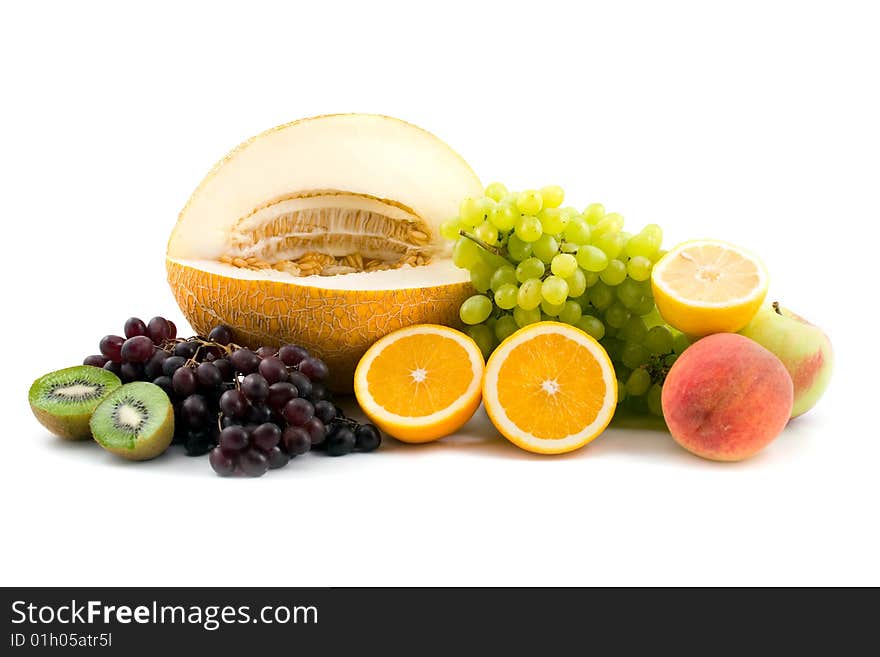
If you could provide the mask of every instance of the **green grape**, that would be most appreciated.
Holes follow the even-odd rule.
[[[664,359],[664,363],[667,367],[671,367],[675,363],[679,357],[677,354],[672,353],[665,356]]]
[[[522,240],[514,234],[509,237],[507,245],[507,251],[508,253],[514,261],[519,262],[531,256],[532,248],[531,244]]]
[[[644,346],[651,354],[658,355],[667,354],[673,350],[673,338],[672,334],[666,326],[658,325],[649,329],[643,341]]]
[[[605,327],[601,320],[591,315],[583,315],[576,324],[576,326],[597,340],[601,340],[605,335]]]
[[[606,336],[601,343],[604,348],[613,362],[618,362],[620,359],[620,353],[625,343],[624,342],[613,337],[609,337],[606,330]]]
[[[621,253],[626,242],[625,238],[619,233],[606,233],[598,235],[593,241],[593,245],[603,251],[609,259],[617,258]]]
[[[590,288],[596,285],[600,281],[598,272],[589,271],[585,271],[584,274],[587,288]]]
[[[460,221],[467,226],[472,227],[476,227],[488,218],[489,213],[494,205],[494,200],[484,197],[476,199],[467,196],[462,202],[459,209],[460,215]]]
[[[534,242],[540,238],[543,234],[543,228],[538,218],[530,215],[522,215],[515,222],[515,235],[525,242]]]
[[[497,291],[499,287],[505,284],[515,284],[517,281],[517,277],[514,268],[510,265],[505,265],[495,270],[491,276],[490,287],[494,293]]]
[[[544,299],[541,303],[541,307],[542,313],[549,317],[556,318],[563,309],[565,305],[564,303],[558,304],[553,304]]]
[[[586,276],[582,270],[577,267],[572,274],[565,279],[569,289],[569,297],[579,297],[585,293],[587,287]]]
[[[541,210],[543,206],[543,200],[541,194],[534,190],[527,190],[519,194],[516,200],[516,206],[519,211],[526,215],[537,215]]]
[[[559,244],[559,248],[560,252],[564,253],[568,253],[574,255],[578,252],[579,245],[563,240]]]
[[[646,236],[654,246],[655,250],[659,249],[662,243],[663,232],[661,227],[656,224],[650,224],[645,226],[641,232],[642,235]]]
[[[558,254],[553,257],[551,261],[551,272],[554,274],[563,278],[567,278],[573,275],[578,269],[576,258],[570,254]]]
[[[621,284],[615,287],[615,292],[618,299],[628,310],[634,310],[643,296],[643,291],[640,285],[630,278],[626,278]]]
[[[457,219],[450,219],[442,222],[440,226],[440,233],[443,238],[449,240],[454,240],[458,239],[460,235],[460,230],[465,226]]]
[[[622,379],[618,378],[617,381],[617,403],[620,404],[626,399],[626,389],[625,384]]]
[[[646,370],[640,368],[634,370],[630,375],[626,382],[626,386],[627,394],[631,396],[642,396],[647,392],[651,385],[651,380],[650,376]]]
[[[588,225],[593,226],[597,225],[601,219],[605,216],[605,210],[603,205],[599,203],[593,203],[586,208],[583,213],[583,216]]]
[[[550,208],[544,208],[539,215],[545,233],[552,234],[559,234],[564,230],[568,222],[568,218],[562,214],[560,210],[554,207]]]
[[[458,267],[466,269],[470,269],[481,259],[480,247],[472,241],[466,238],[460,238],[453,247],[452,256],[453,263]]]
[[[621,231],[623,227],[624,221],[623,217],[617,213],[608,213],[596,225],[593,232],[594,242],[599,236],[607,234],[615,234]]]
[[[646,364],[650,357],[648,350],[638,343],[627,342],[621,352],[621,362],[627,367],[634,370]]]
[[[499,308],[506,310],[514,309],[518,302],[518,286],[508,283],[500,286],[494,295],[494,299]]]
[[[470,276],[471,282],[477,291],[484,293],[489,290],[493,273],[492,269],[485,261],[479,260],[471,267]]]
[[[517,265],[515,273],[516,280],[522,283],[531,278],[541,278],[545,272],[545,267],[543,262],[539,259],[535,257],[531,257],[522,261]]]
[[[609,286],[616,286],[621,284],[626,278],[626,265],[619,260],[614,259],[609,262],[607,268],[600,273],[600,279]]]
[[[663,417],[662,402],[662,387],[658,384],[654,383],[649,389],[646,396],[649,411],[654,415],[659,417]]]
[[[518,291],[517,302],[519,306],[525,310],[532,310],[539,307],[542,299],[542,281],[538,278],[532,278],[523,282]]]
[[[490,245],[494,245],[498,239],[498,231],[489,221],[485,221],[474,229],[474,233],[477,238]]]
[[[494,182],[485,187],[485,195],[497,202],[502,200],[508,193],[506,186],[502,183],[498,182]]]
[[[648,333],[645,323],[640,316],[632,315],[621,328],[620,333],[621,337],[628,342],[639,344],[645,340]]]
[[[549,264],[553,258],[558,252],[558,241],[551,235],[545,233],[533,243],[532,251],[534,255],[546,264]]]
[[[667,250],[659,249],[651,258],[652,262],[656,264],[659,260],[663,258],[668,252]]]
[[[493,329],[485,324],[480,324],[468,327],[467,332],[477,345],[482,353],[484,358],[488,358],[496,345],[496,337]]]
[[[579,321],[582,315],[582,309],[579,303],[573,300],[569,300],[564,303],[562,308],[558,315],[559,320],[567,324],[574,325]]]
[[[632,258],[639,257],[646,257],[650,258],[654,251],[651,247],[650,241],[644,237],[644,235],[640,233],[632,237],[627,243],[625,248],[627,255]]]
[[[489,222],[500,231],[510,231],[514,227],[516,219],[520,216],[519,212],[511,205],[503,203],[497,203],[492,209],[489,215]]]
[[[673,339],[673,352],[678,355],[682,353],[689,347],[691,343],[689,338],[685,334],[681,333],[677,333]]]
[[[516,321],[512,315],[504,315],[495,322],[494,331],[496,339],[501,342],[514,333],[519,328]]]
[[[589,290],[589,300],[592,306],[598,310],[603,311],[609,307],[614,301],[615,294],[612,289],[600,281]]]
[[[478,246],[478,250],[480,259],[488,264],[493,271],[501,267],[510,265],[510,262],[505,258],[489,251]]]
[[[478,294],[470,297],[463,302],[460,308],[459,314],[461,319],[465,324],[472,325],[483,323],[488,318],[492,311],[492,303],[488,297]]]
[[[638,303],[633,309],[633,313],[643,316],[647,315],[652,312],[655,308],[653,297],[646,295],[641,298]]]
[[[580,216],[574,216],[565,227],[563,233],[565,240],[574,244],[581,245],[589,243],[591,235],[591,231],[590,227],[584,219]]]
[[[590,245],[586,245],[579,248],[576,258],[577,264],[583,269],[588,272],[601,272],[608,266],[608,258],[604,252],[597,247]]]
[[[653,264],[650,259],[644,256],[634,256],[627,262],[627,273],[632,279],[639,282],[648,280],[650,277]]]
[[[542,297],[549,303],[555,305],[559,305],[563,304],[568,296],[568,286],[564,279],[558,276],[552,275],[544,280],[542,284]]]
[[[614,303],[605,310],[604,315],[605,323],[616,329],[620,329],[627,321],[630,315],[629,311],[621,304],[619,302]]]
[[[540,191],[544,208],[556,208],[560,206],[564,199],[564,191],[560,186],[553,185],[544,187]]]
[[[516,323],[519,327],[523,327],[527,325],[541,321],[541,311],[537,308],[527,310],[519,306],[514,309],[513,314]]]

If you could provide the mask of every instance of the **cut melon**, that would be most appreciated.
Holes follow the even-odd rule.
[[[241,345],[255,346],[293,342],[304,345],[328,361],[335,390],[350,391],[357,360],[375,340],[392,331],[416,323],[456,324],[459,303],[473,292],[466,274],[448,261],[449,244],[438,235],[441,221],[455,216],[462,197],[482,195],[481,183],[465,161],[441,140],[410,124],[384,116],[349,114],[305,119],[269,130],[239,146],[213,168],[184,207],[169,241],[166,261],[170,286],[188,321],[202,334],[221,322],[232,326]]]

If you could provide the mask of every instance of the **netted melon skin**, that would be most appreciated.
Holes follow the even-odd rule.
[[[166,259],[169,285],[184,315],[196,332],[204,336],[216,325],[225,324],[234,329],[236,343],[252,348],[293,343],[304,346],[327,362],[331,375],[328,384],[335,393],[350,394],[353,390],[354,371],[360,358],[375,341],[394,330],[416,324],[430,323],[461,327],[458,311],[461,303],[475,291],[469,281],[427,287],[377,291],[339,290],[303,286],[272,280],[245,280],[205,271]]]

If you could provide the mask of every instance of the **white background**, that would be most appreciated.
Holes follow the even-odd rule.
[[[6,3],[0,11],[0,188],[3,232],[2,527],[0,582],[7,585],[722,584],[880,584],[877,508],[880,434],[877,430],[877,224],[880,219],[880,103],[878,99],[879,23],[868,2],[582,3],[526,3],[236,3],[248,9],[228,9],[219,3]],[[176,450],[148,464],[123,463],[90,444],[69,444],[50,437],[30,415],[25,396],[32,379],[94,353],[101,335],[120,332],[126,316],[164,314],[184,325],[164,279],[163,249],[180,207],[212,164],[241,140],[271,126],[304,116],[350,110],[396,115],[429,129],[462,153],[486,183],[498,178],[517,188],[558,182],[578,207],[596,200],[625,215],[630,226],[661,223],[667,242],[717,236],[760,252],[772,273],[771,295],[828,330],[837,351],[833,385],[817,408],[796,422],[764,453],[739,465],[714,464],[689,455],[661,433],[610,430],[582,451],[558,458],[532,457],[496,437],[481,412],[460,436],[422,447],[389,442],[379,453],[334,459],[310,455],[260,479],[231,481],[214,476],[205,459],[188,459]]]

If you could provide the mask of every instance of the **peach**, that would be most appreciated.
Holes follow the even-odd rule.
[[[791,416],[793,400],[793,382],[785,366],[777,356],[754,341],[739,334],[720,333],[703,338],[687,348],[670,369],[662,389],[662,406],[665,419],[674,439],[684,448],[701,457],[721,461],[736,461],[750,457],[765,447],[779,435]]]

